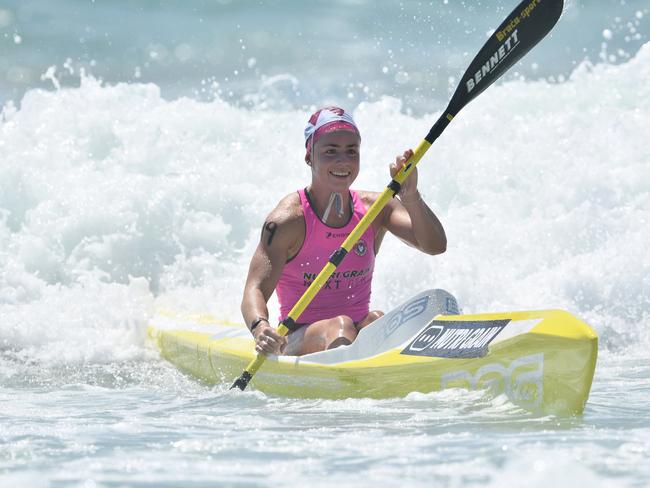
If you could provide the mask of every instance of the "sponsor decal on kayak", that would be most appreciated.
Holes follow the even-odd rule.
[[[447,313],[448,314],[453,315],[457,315],[459,314],[458,305],[456,301],[453,297],[445,297],[445,309]]]
[[[518,403],[530,407],[537,408],[541,407],[543,400],[543,378],[544,356],[543,352],[516,358],[508,364],[490,363],[478,368],[474,373],[464,369],[445,374],[441,378],[440,388],[462,388],[470,390],[487,389],[494,394],[505,393],[509,398]]]
[[[397,310],[391,318],[389,323],[384,329],[384,338],[388,337],[404,323],[422,314],[427,308],[429,300],[429,296],[427,295],[420,298],[413,300],[405,305],[403,308]]]
[[[511,319],[475,321],[452,321],[432,320],[408,345],[400,354],[435,357],[466,358],[484,357],[487,353],[489,344],[503,329],[509,323]]]

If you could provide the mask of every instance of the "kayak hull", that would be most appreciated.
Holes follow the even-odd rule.
[[[589,326],[567,312],[559,310],[437,316],[427,324],[422,323],[417,336],[376,354],[357,357],[331,351],[301,357],[270,356],[253,378],[250,386],[268,394],[300,398],[325,398],[329,399],[402,397],[412,392],[428,393],[449,388],[461,388],[471,390],[488,390],[494,394],[505,394],[514,403],[528,410],[545,414],[567,415],[582,414],[589,394],[596,364],[598,337]],[[179,320],[167,317],[165,327],[153,324],[149,329],[149,335],[165,358],[183,371],[210,384],[230,384],[254,357],[254,345],[249,333],[243,325],[228,324],[204,317]],[[494,340],[480,357],[441,357],[422,355],[422,330],[435,324],[441,330],[452,330],[460,324],[504,323],[515,329],[521,329],[498,341]],[[188,323],[193,324],[193,330],[188,330]]]

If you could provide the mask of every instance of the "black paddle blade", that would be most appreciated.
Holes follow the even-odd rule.
[[[523,0],[495,31],[476,56],[463,76],[445,112],[441,118],[432,128],[429,134],[425,139],[431,143],[439,136],[451,119],[468,103],[481,93],[527,53],[542,39],[546,36],[557,22],[563,10],[563,0]]]
[[[237,378],[233,384],[230,388],[230,389],[234,389],[236,388],[242,391],[244,391],[252,378],[252,375],[247,371],[243,371],[243,372],[239,378]]]
[[[450,103],[450,107],[458,108],[455,113],[481,93],[527,53],[542,39],[546,36],[557,22],[563,10],[563,0],[523,0],[495,31],[474,59],[465,73]]]

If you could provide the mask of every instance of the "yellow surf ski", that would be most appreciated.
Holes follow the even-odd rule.
[[[386,398],[404,396],[411,392],[427,393],[448,388],[487,389],[496,394],[505,393],[512,402],[534,412],[561,415],[581,414],[589,395],[597,358],[597,334],[587,325],[566,311],[550,310],[458,315],[455,298],[443,290],[430,290],[421,293],[362,330],[352,345],[303,356],[269,356],[265,365],[254,377],[250,385],[268,394],[305,398],[323,398],[338,399],[354,397]],[[163,357],[184,371],[211,384],[227,383],[255,358],[254,342],[250,333],[243,324],[228,323],[204,316],[194,317],[159,314],[149,328],[149,336],[155,341]]]

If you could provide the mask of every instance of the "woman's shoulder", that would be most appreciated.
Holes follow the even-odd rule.
[[[395,203],[393,198],[387,202],[385,207],[380,211],[378,215],[373,221],[373,226],[377,232],[382,228],[384,222],[388,215],[393,211]],[[363,203],[366,209],[366,211],[378,200],[382,193],[380,192],[361,190],[356,190],[358,197]]]
[[[267,222],[271,221],[276,223],[276,225],[291,226],[302,224],[304,222],[303,213],[300,197],[297,191],[289,194],[283,197],[269,214],[267,218]]]
[[[359,199],[363,202],[367,209],[379,198],[380,194],[379,192],[370,191],[362,190],[355,190],[357,194]]]

